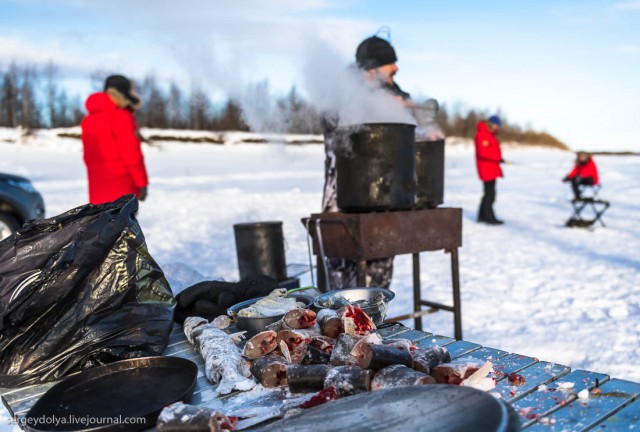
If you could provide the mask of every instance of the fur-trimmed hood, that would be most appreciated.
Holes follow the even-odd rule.
[[[131,94],[137,99],[138,99],[138,103],[134,103],[121,92],[117,89],[113,87],[110,87],[106,89],[105,93],[109,95],[120,108],[128,108],[136,110],[141,106],[142,102],[139,96],[132,91],[131,90]]]

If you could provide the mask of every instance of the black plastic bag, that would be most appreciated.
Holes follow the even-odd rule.
[[[56,380],[76,371],[117,360],[160,354],[166,347],[172,327],[172,317],[175,301],[163,272],[148,252],[143,234],[135,217],[139,204],[133,195],[127,195],[113,202],[96,206],[88,204],[49,219],[33,221],[0,243],[0,387],[13,387]]]

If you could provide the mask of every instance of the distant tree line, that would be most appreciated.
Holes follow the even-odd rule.
[[[78,124],[84,115],[79,96],[71,98],[66,91],[59,86],[59,70],[52,62],[40,69],[32,65],[21,66],[11,63],[7,68],[0,68],[0,127],[16,127],[20,126],[29,129],[48,127],[65,127]]]
[[[474,138],[476,131],[477,123],[490,117],[493,113],[486,110],[466,109],[459,107],[449,110],[446,105],[441,105],[438,114],[438,123],[444,130],[446,136],[451,136],[467,138]],[[499,139],[503,142],[510,141],[525,144],[531,144],[568,149],[568,146],[547,132],[536,131],[529,127],[523,128],[516,124],[511,124],[503,113],[497,112],[503,123],[499,131]]]
[[[77,95],[70,96],[60,84],[62,78],[58,67],[53,62],[39,68],[32,65],[18,65],[14,62],[5,67],[0,66],[0,127],[22,127],[26,129],[67,127],[79,124],[85,115],[84,98]],[[136,91],[144,102],[136,114],[139,126],[148,128],[204,130],[220,131],[227,130],[249,131],[239,106],[232,100],[216,104],[201,87],[193,86],[187,93],[174,82],[161,83],[151,74],[140,80],[136,80]],[[322,133],[321,114],[292,87],[288,94],[275,98],[275,108],[286,117],[286,133],[312,134]],[[491,115],[486,111],[457,107],[450,109],[445,105],[441,105],[437,120],[447,136],[473,138],[477,122]],[[505,121],[500,133],[501,140],[554,146],[567,148],[561,142],[546,132],[537,132]],[[105,71],[96,71],[88,76],[94,91],[101,91],[104,79],[109,73]],[[266,82],[259,85],[267,86]]]

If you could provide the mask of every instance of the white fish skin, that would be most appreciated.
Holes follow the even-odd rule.
[[[206,319],[201,317],[197,317],[187,317],[183,324],[183,330],[188,340],[191,344],[195,344],[195,342],[192,338],[193,331],[198,325],[208,324],[209,321]]]
[[[251,376],[245,360],[241,357],[240,352],[227,333],[217,328],[213,324],[205,323],[195,326],[190,321],[192,317],[185,319],[185,331],[188,327],[192,332],[186,337],[193,342],[205,361],[205,373],[210,382],[218,385],[215,391],[219,394],[227,394],[235,390],[248,391],[257,384]]]

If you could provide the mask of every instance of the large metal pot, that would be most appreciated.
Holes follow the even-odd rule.
[[[240,279],[262,275],[268,275],[279,281],[287,280],[287,276],[282,222],[274,221],[267,222],[243,223],[234,225],[234,230]]]
[[[443,203],[444,189],[444,170],[445,148],[445,139],[431,141],[422,141],[416,142],[416,170],[417,186],[416,207],[420,209],[428,208],[432,209]]]
[[[342,211],[351,212],[410,209],[414,206],[416,191],[415,164],[415,125],[398,123],[369,123],[353,128],[338,129],[335,142],[337,181],[337,205]]]

